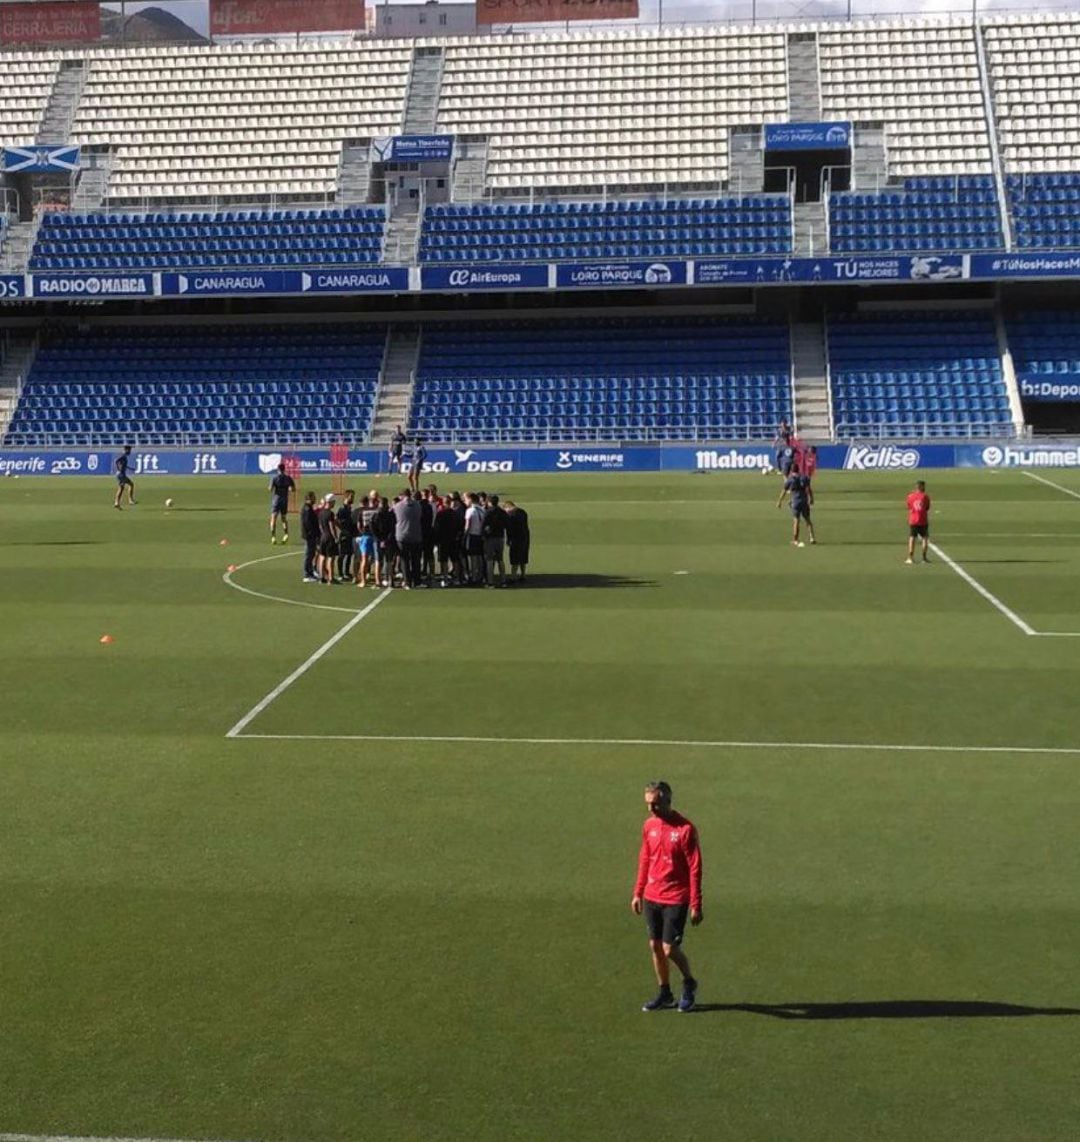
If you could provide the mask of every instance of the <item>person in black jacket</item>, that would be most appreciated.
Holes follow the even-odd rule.
[[[527,512],[508,499],[506,506],[510,572],[512,578],[521,583],[525,576],[525,570],[529,560],[530,532]]]
[[[355,554],[355,542],[358,534],[353,506],[355,498],[355,490],[347,489],[344,494],[343,503],[337,508],[336,515],[339,535],[338,576],[341,581],[353,580],[353,562]]]
[[[393,585],[397,548],[395,537],[395,518],[386,497],[380,497],[378,509],[371,521],[371,531],[375,538],[377,547],[377,560],[379,568],[378,584],[384,587]]]
[[[312,490],[306,494],[300,513],[301,532],[305,545],[305,551],[303,577],[305,583],[317,582],[314,564],[319,537],[319,527],[315,512],[316,495]]]
[[[487,583],[489,587],[495,586],[495,568],[499,573],[498,586],[503,587],[507,585],[506,568],[504,558],[505,542],[507,526],[507,512],[500,506],[498,494],[493,494],[488,497],[488,505],[483,522],[484,556],[487,569]]]

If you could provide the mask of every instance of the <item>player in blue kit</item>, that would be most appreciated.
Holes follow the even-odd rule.
[[[114,506],[117,510],[121,510],[121,499],[126,487],[129,506],[138,503],[134,499],[134,484],[127,472],[130,461],[130,455],[132,450],[130,445],[125,445],[123,451],[117,458],[114,464],[117,482],[117,489],[114,502]]]
[[[811,544],[817,544],[810,512],[814,500],[810,477],[800,472],[799,465],[794,463],[776,505],[779,510],[785,497],[790,495],[791,510],[793,519],[792,544],[798,547],[805,546],[800,539],[800,524],[805,521]]]

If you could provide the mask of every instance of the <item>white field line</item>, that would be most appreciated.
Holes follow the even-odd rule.
[[[1037,631],[980,583],[958,563],[950,557],[936,544],[930,542],[929,547],[940,558],[957,574],[1002,614],[1025,634],[1031,636],[1038,635]]]
[[[0,1133],[0,1142],[194,1142],[194,1140],[185,1140],[154,1138],[122,1138],[118,1137],[50,1135],[41,1135],[18,1133]],[[200,1142],[226,1142],[226,1140],[217,1140],[207,1139]]]
[[[242,734],[229,735],[241,740],[349,741],[364,742],[426,743],[471,743],[475,744],[689,748],[799,750],[828,750],[845,751],[1042,754],[1080,755],[1080,747],[922,745],[912,744],[838,742],[799,742],[696,740],[504,737],[423,735],[277,734]]]
[[[1023,471],[1021,474],[1031,479],[1062,492],[1067,495],[1076,499],[1080,499],[1080,493],[1074,491],[1046,478],[1031,472]]]
[[[333,635],[235,724],[226,734],[226,738],[234,738],[275,700],[300,678],[349,632],[365,618],[383,601],[392,594],[392,589],[386,588],[379,593],[372,602],[358,612]]]
[[[297,551],[268,556],[248,561],[236,566],[235,571],[226,571],[222,577],[223,581],[232,588],[247,595],[270,601],[309,608],[326,610],[352,614],[357,613],[357,608],[349,608],[292,599],[260,592],[235,582],[231,576],[251,566],[278,559],[302,556],[302,552]],[[308,586],[321,586],[321,584],[308,584]]]

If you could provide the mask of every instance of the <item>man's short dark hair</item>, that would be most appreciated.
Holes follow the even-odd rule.
[[[920,491],[925,491],[925,482],[919,479],[916,483],[916,488]]]
[[[492,506],[497,506],[499,502],[499,496],[496,494],[492,494],[489,498],[489,504]]]
[[[670,802],[672,799],[672,790],[670,784],[664,780],[649,782],[646,786],[646,792],[658,792],[665,801]]]
[[[287,466],[282,462],[277,467],[277,471],[284,473]]]

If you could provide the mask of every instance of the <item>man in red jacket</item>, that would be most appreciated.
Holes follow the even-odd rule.
[[[679,1012],[690,1012],[695,1005],[697,984],[681,945],[688,912],[691,924],[695,926],[703,919],[701,892],[702,863],[696,827],[672,808],[672,791],[667,781],[650,782],[645,788],[645,802],[650,815],[644,824],[637,876],[631,902],[632,912],[645,917],[653,963],[659,987],[656,997],[644,1004],[642,1010],[653,1011],[677,1007],[670,985],[670,963],[674,962],[683,977],[682,995],[677,1005]]]

